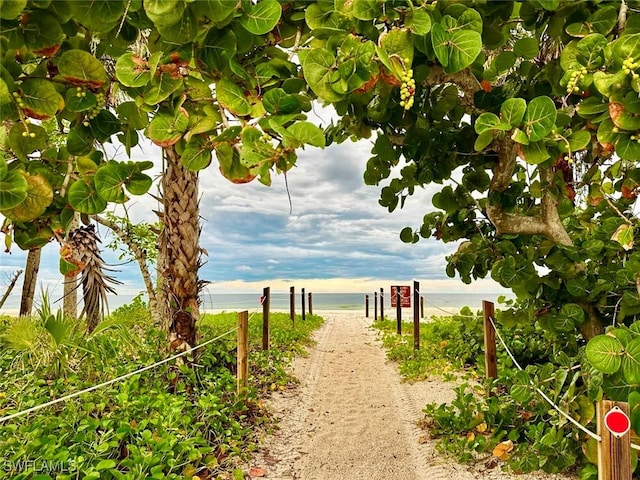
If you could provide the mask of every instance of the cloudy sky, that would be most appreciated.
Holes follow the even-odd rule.
[[[448,279],[444,271],[446,257],[458,246],[425,239],[411,246],[400,241],[399,232],[405,226],[419,227],[423,215],[432,208],[430,200],[433,190],[419,190],[406,202],[405,208],[391,214],[377,203],[381,187],[365,186],[363,175],[372,145],[371,139],[356,143],[347,142],[324,149],[309,149],[300,152],[297,165],[287,176],[292,205],[291,213],[284,175],[274,176],[272,187],[266,187],[257,182],[241,185],[232,184],[222,177],[214,163],[201,174],[201,214],[203,221],[201,244],[210,253],[200,277],[213,282],[208,290],[213,293],[236,292],[259,292],[265,286],[271,286],[272,291],[288,291],[290,284],[316,292],[369,292],[397,282],[421,281],[422,291],[445,292],[463,291],[495,292],[503,291],[491,281],[479,282],[469,287],[456,280]],[[45,248],[38,282],[53,292],[61,292],[61,278],[58,272],[58,245],[52,244]],[[125,283],[117,289],[120,295],[134,295],[144,289],[135,263],[118,266],[118,278]],[[150,196],[132,198],[127,207],[132,220],[154,222],[153,210],[159,207]],[[0,285],[7,284],[8,274],[24,266],[26,255],[14,246],[10,254],[0,253]],[[160,149],[148,145],[134,157],[160,162]],[[118,264],[117,256],[108,250],[103,256],[109,263]],[[101,227],[104,243],[108,243],[108,232]],[[116,213],[122,215],[124,210],[120,206]]]

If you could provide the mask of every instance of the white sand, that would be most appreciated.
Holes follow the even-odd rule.
[[[394,365],[388,361],[374,330],[369,328],[373,318],[365,319],[363,312],[343,311],[317,311],[327,322],[315,335],[317,346],[310,348],[310,356],[294,361],[294,374],[300,381],[300,388],[275,394],[270,403],[280,423],[279,430],[263,439],[262,448],[247,467],[258,467],[254,472],[267,473],[260,478],[287,480],[422,480],[475,480],[479,478],[534,480],[568,479],[573,477],[545,475],[511,475],[501,472],[498,467],[488,467],[489,457],[472,466],[453,463],[436,452],[434,443],[415,423],[424,416],[421,411],[425,404],[432,402],[448,402],[454,398],[452,382],[428,381],[414,384],[402,383]]]

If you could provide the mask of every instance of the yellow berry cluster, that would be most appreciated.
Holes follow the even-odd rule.
[[[635,141],[640,144],[640,133],[632,135],[630,137],[631,140]]]
[[[15,100],[18,107],[22,109],[25,107],[24,101],[21,96],[19,92],[15,91],[12,94]]]
[[[572,165],[574,163],[574,159],[570,156],[569,155],[565,155],[564,158],[565,161],[568,162],[569,165]]]
[[[622,67],[623,72],[627,74],[631,74],[634,79],[637,79],[640,75],[634,71],[639,67],[640,67],[640,63],[636,62],[633,58],[628,58],[623,61],[623,69]]]
[[[571,94],[572,93],[576,93],[580,92],[579,84],[586,75],[588,70],[583,66],[580,70],[574,70],[571,72],[570,79],[567,85],[567,93]]]
[[[84,122],[83,121],[84,126],[89,127],[89,121],[95,118],[100,112],[106,104],[106,96],[104,92],[100,92],[96,94],[96,104],[90,109]],[[83,92],[85,95],[87,93]]]
[[[416,86],[415,81],[413,78],[413,70],[409,69],[402,73],[402,81],[400,95],[401,100],[400,102],[400,106],[404,107],[405,110],[409,110],[413,106],[414,102],[415,88]]]

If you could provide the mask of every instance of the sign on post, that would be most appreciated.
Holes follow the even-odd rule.
[[[411,286],[391,286],[391,307],[397,307],[397,289],[401,290],[400,291],[400,307],[405,308],[411,308]]]
[[[628,415],[617,405],[607,412],[604,417],[604,423],[606,428],[617,438],[621,438],[630,431],[631,424]]]

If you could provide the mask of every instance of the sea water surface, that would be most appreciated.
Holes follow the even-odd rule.
[[[465,306],[469,306],[472,310],[481,309],[483,299],[496,303],[502,293],[453,293],[421,292],[425,308],[434,308],[442,310],[444,314],[450,310],[456,311]],[[205,291],[201,293],[201,307],[203,311],[216,310],[225,310],[230,311],[247,310],[251,311],[260,308],[261,303],[262,291],[253,293],[213,293]],[[370,309],[373,310],[374,299],[380,300],[380,292],[365,292],[361,293],[312,293],[312,305],[313,311],[328,310],[365,310],[365,296],[369,295]],[[288,310],[290,306],[290,292],[275,292],[271,294],[271,308],[275,310]],[[112,311],[121,306],[130,303],[136,295],[108,295],[108,310]],[[2,308],[1,313],[15,314],[19,309],[19,295],[10,295],[8,300]],[[302,293],[300,289],[296,289],[294,295],[296,311],[300,311],[302,307]],[[383,296],[385,309],[391,308],[390,290],[385,289]],[[62,307],[62,301],[57,297],[51,297],[52,307],[54,311]],[[305,292],[305,310],[309,312],[309,292]],[[35,308],[40,305],[38,295],[36,295]],[[140,294],[143,300],[147,300],[146,294]]]

